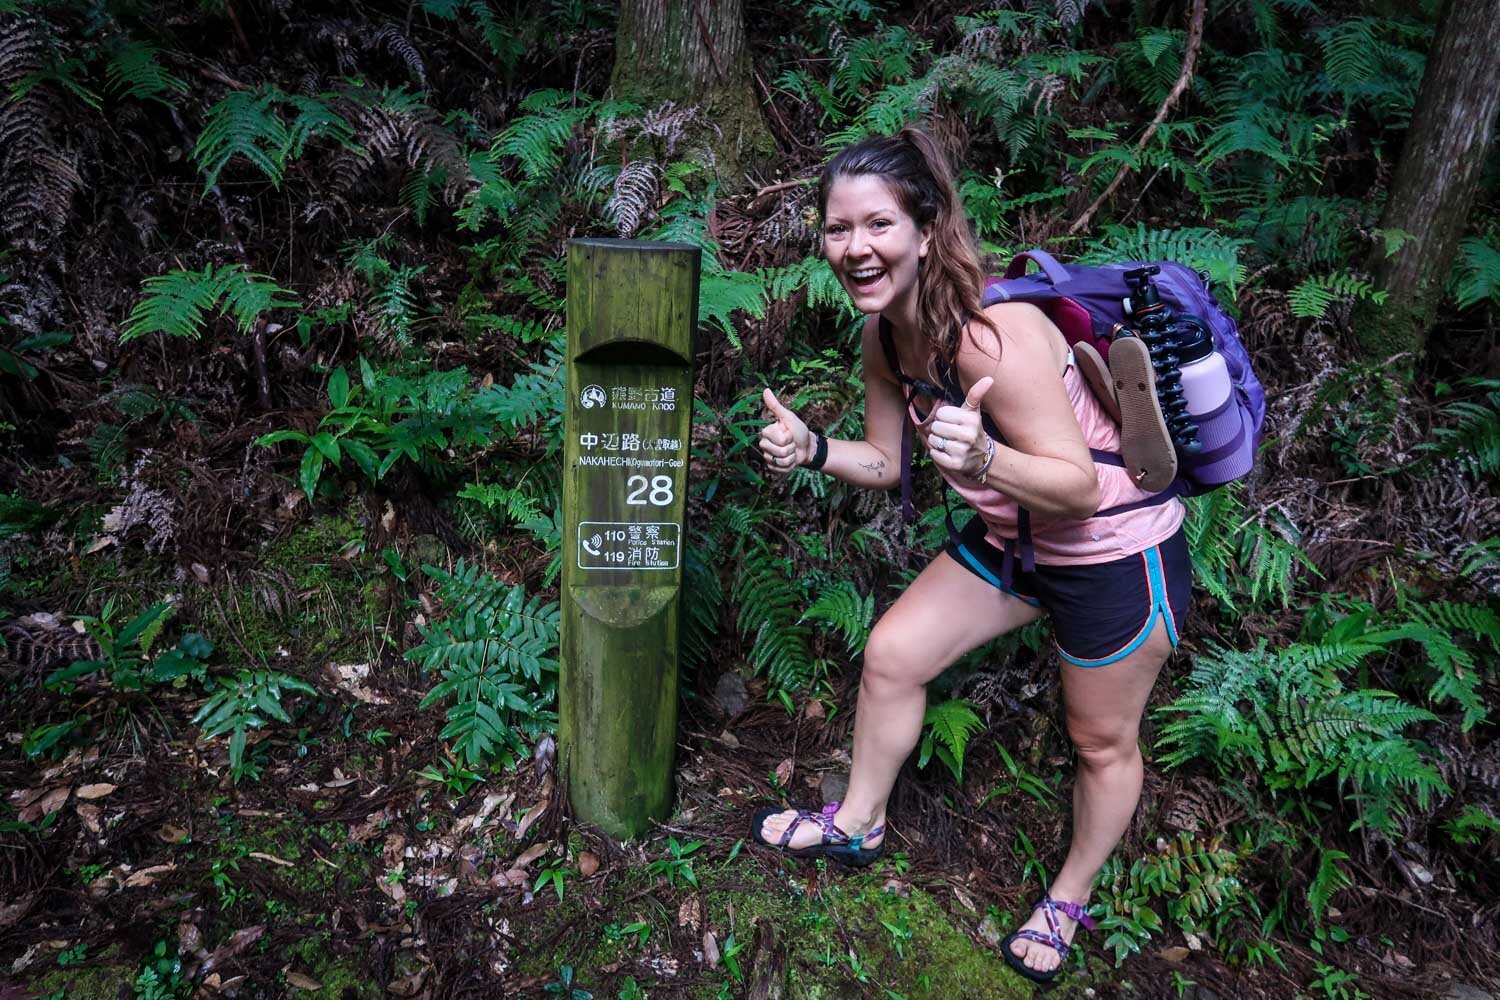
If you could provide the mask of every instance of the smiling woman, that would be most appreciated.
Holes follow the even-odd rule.
[[[751,835],[758,843],[799,857],[826,856],[852,865],[868,864],[884,851],[887,803],[900,767],[917,743],[926,706],[925,685],[969,650],[1049,613],[1053,618],[1068,726],[1078,754],[1073,837],[1065,863],[1025,926],[1002,944],[1004,958],[1029,978],[1046,982],[1061,968],[1078,923],[1092,926],[1085,907],[1094,878],[1121,837],[1139,797],[1143,763],[1136,743],[1139,720],[1159,669],[1177,641],[1192,589],[1180,500],[1152,503],[1122,469],[1098,461],[1120,451],[1120,431],[1079,374],[1062,333],[1035,307],[1019,303],[981,304],[987,275],[959,204],[949,165],[929,134],[909,127],[894,137],[870,138],[839,153],[822,174],[823,247],[831,269],[866,318],[862,345],[866,400],[864,440],[835,442],[813,432],[767,388],[763,397],[773,420],[762,430],[760,446],[768,466],[783,474],[802,464],[861,487],[888,488],[901,481],[900,463],[913,433],[924,443],[941,474],[980,515],[933,560],[873,628],[866,649],[855,720],[853,764],[846,798],[817,810],[766,808],[752,818]]]

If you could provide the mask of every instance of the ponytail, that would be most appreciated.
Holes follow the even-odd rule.
[[[980,322],[996,334],[998,350],[998,328],[982,313],[982,299],[987,270],[958,199],[952,168],[935,139],[921,127],[907,126],[891,137],[871,137],[843,150],[826,165],[820,180],[820,209],[826,213],[828,195],[834,181],[841,177],[875,175],[887,183],[904,211],[921,227],[931,226],[928,253],[920,264],[917,309],[919,333],[941,360],[954,372],[966,322]]]

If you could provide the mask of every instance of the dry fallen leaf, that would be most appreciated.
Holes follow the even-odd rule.
[[[186,829],[167,823],[162,826],[157,832],[158,838],[167,843],[180,843],[185,841],[189,838],[189,833]]]
[[[528,811],[518,825],[514,836],[517,841],[524,838],[525,834],[530,828],[547,810],[550,801],[547,797],[543,797]]]
[[[49,790],[25,808],[19,811],[17,818],[21,823],[33,823],[62,807],[70,795],[70,789],[64,786]]]
[[[581,851],[578,856],[579,873],[586,878],[592,877],[598,870],[600,866],[600,860],[596,855],[588,851]]]
[[[543,842],[534,845],[522,853],[512,864],[513,869],[524,869],[533,861],[545,854],[551,847],[550,842]]]
[[[81,786],[76,793],[78,798],[89,800],[100,798],[108,795],[117,789],[117,785],[106,783],[99,783]]]
[[[218,947],[204,962],[201,973],[205,975],[211,972],[218,966],[242,953],[257,941],[265,932],[265,925],[256,925],[238,930],[223,944]]]
[[[294,971],[290,971],[285,974],[286,982],[297,989],[310,992],[322,990],[322,984],[308,976]]]
[[[176,863],[167,863],[160,865],[152,866],[132,873],[124,882],[124,887],[128,888],[145,887],[152,885],[162,876],[176,870]]]
[[[388,984],[387,991],[391,994],[398,997],[414,997],[420,992],[428,970],[424,969],[410,975],[396,979]]]
[[[22,897],[14,903],[0,905],[0,929],[5,929],[16,923],[27,914],[37,897],[37,893],[33,892]]]
[[[102,832],[102,811],[99,807],[85,803],[75,803],[75,811],[88,832],[98,835]]]
[[[704,962],[711,968],[716,967],[720,960],[720,954],[716,938],[711,930],[705,930],[702,937],[703,952]]]
[[[781,786],[785,787],[790,784],[795,766],[792,758],[787,758],[777,765],[775,772],[777,780]]]
[[[1158,953],[1160,958],[1171,963],[1179,963],[1186,959],[1189,955],[1190,951],[1187,947],[1179,946],[1175,946],[1163,949]]]

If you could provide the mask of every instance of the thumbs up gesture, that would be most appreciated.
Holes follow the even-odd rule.
[[[813,437],[806,425],[798,416],[783,405],[769,387],[763,391],[763,402],[772,420],[760,432],[759,446],[767,467],[776,472],[784,475],[812,458]]]
[[[981,465],[990,446],[987,434],[983,428],[981,414],[983,399],[994,383],[993,377],[983,377],[972,386],[961,406],[943,405],[934,411],[926,428],[926,441],[935,464],[946,470],[969,474]]]

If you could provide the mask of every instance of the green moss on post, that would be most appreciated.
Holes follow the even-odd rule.
[[[634,837],[670,814],[676,739],[681,575],[692,380],[692,340],[696,317],[700,251],[693,246],[620,240],[576,240],[570,245],[565,456],[559,747],[575,816],[618,837]]]

